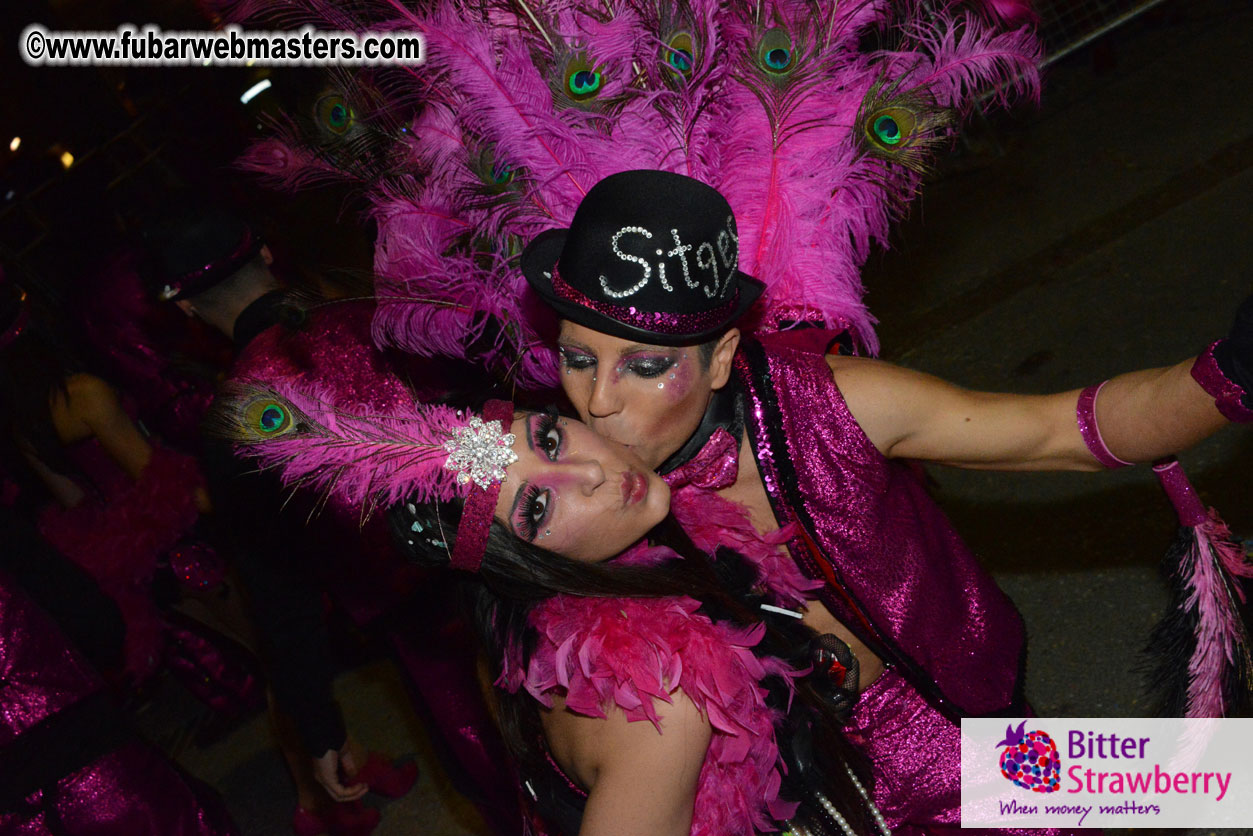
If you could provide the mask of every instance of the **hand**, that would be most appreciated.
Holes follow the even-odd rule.
[[[360,770],[347,744],[340,750],[329,750],[321,757],[313,759],[313,771],[315,780],[323,787],[331,798],[337,802],[347,802],[361,799],[368,791],[368,786],[362,782],[346,786],[342,783],[341,774],[355,774]]]

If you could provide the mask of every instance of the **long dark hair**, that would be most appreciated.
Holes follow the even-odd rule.
[[[534,650],[536,637],[527,620],[536,603],[559,594],[601,597],[647,597],[688,596],[701,602],[703,612],[712,619],[742,626],[764,622],[766,633],[753,651],[759,656],[777,657],[800,670],[811,666],[810,644],[815,634],[793,617],[767,615],[758,606],[767,601],[755,589],[754,572],[739,556],[723,549],[714,561],[697,549],[671,515],[648,534],[648,541],[674,550],[682,559],[646,567],[572,561],[517,537],[498,521],[493,521],[484,558],[478,574],[459,573],[469,619],[478,635],[493,677],[499,676],[506,648],[521,648],[524,667]],[[812,833],[839,832],[839,828],[824,810],[818,795],[828,798],[857,832],[874,833],[871,814],[849,772],[851,768],[868,792],[871,785],[869,763],[840,733],[843,721],[820,674],[796,679],[796,700],[776,730],[781,753],[789,767],[781,788],[784,797],[801,803],[795,819]],[[401,549],[416,562],[430,567],[447,566],[461,514],[460,503],[423,504],[405,503],[391,510],[391,523]],[[526,775],[548,774],[537,703],[524,692],[508,693],[497,690],[497,712],[503,739]],[[782,681],[766,681],[770,703],[782,713],[788,708],[789,692]]]

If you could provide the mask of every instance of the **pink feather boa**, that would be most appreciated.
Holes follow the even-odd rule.
[[[498,685],[516,693],[522,686],[543,705],[551,706],[554,692],[563,695],[567,709],[591,717],[605,717],[609,707],[619,707],[630,721],[650,721],[664,734],[654,701],[672,702],[671,695],[681,689],[710,721],[714,734],[699,777],[691,833],[695,836],[729,836],[775,830],[774,821],[792,817],[796,805],[780,799],[781,765],[773,727],[779,713],[766,705],[761,679],[775,674],[789,682],[798,673],[779,659],[760,659],[751,652],[764,632],[763,624],[744,629],[714,622],[697,612],[700,603],[689,598],[612,599],[557,596],[542,603],[531,613],[531,623],[538,635],[537,647],[524,671],[518,649],[508,652]]]
[[[780,548],[797,535],[798,528],[794,523],[766,534],[759,533],[750,520],[745,506],[719,496],[716,492],[693,485],[686,485],[672,492],[671,511],[697,547],[711,555],[721,546],[736,551],[754,566],[759,586],[780,605],[792,607],[801,606],[813,596],[807,593],[822,587],[823,582],[809,579],[801,571],[787,551]]]

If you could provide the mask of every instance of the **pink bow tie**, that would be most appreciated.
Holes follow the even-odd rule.
[[[738,473],[738,445],[734,437],[723,428],[717,428],[694,458],[662,477],[673,490],[689,484],[716,491],[734,484]]]

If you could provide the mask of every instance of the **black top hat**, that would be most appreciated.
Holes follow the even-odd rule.
[[[150,263],[147,278],[158,298],[164,301],[187,298],[205,291],[234,274],[259,253],[263,244],[259,236],[240,218],[217,206],[196,206],[176,211],[150,225],[145,234],[145,241],[150,253]]]
[[[568,229],[549,230],[536,237],[521,254],[521,268],[528,282],[561,317],[612,336],[654,344],[677,345],[705,342],[742,316],[759,296],[765,285],[738,270],[738,235],[730,205],[716,190],[694,179],[663,171],[638,170],[618,173],[601,180],[583,198]]]

